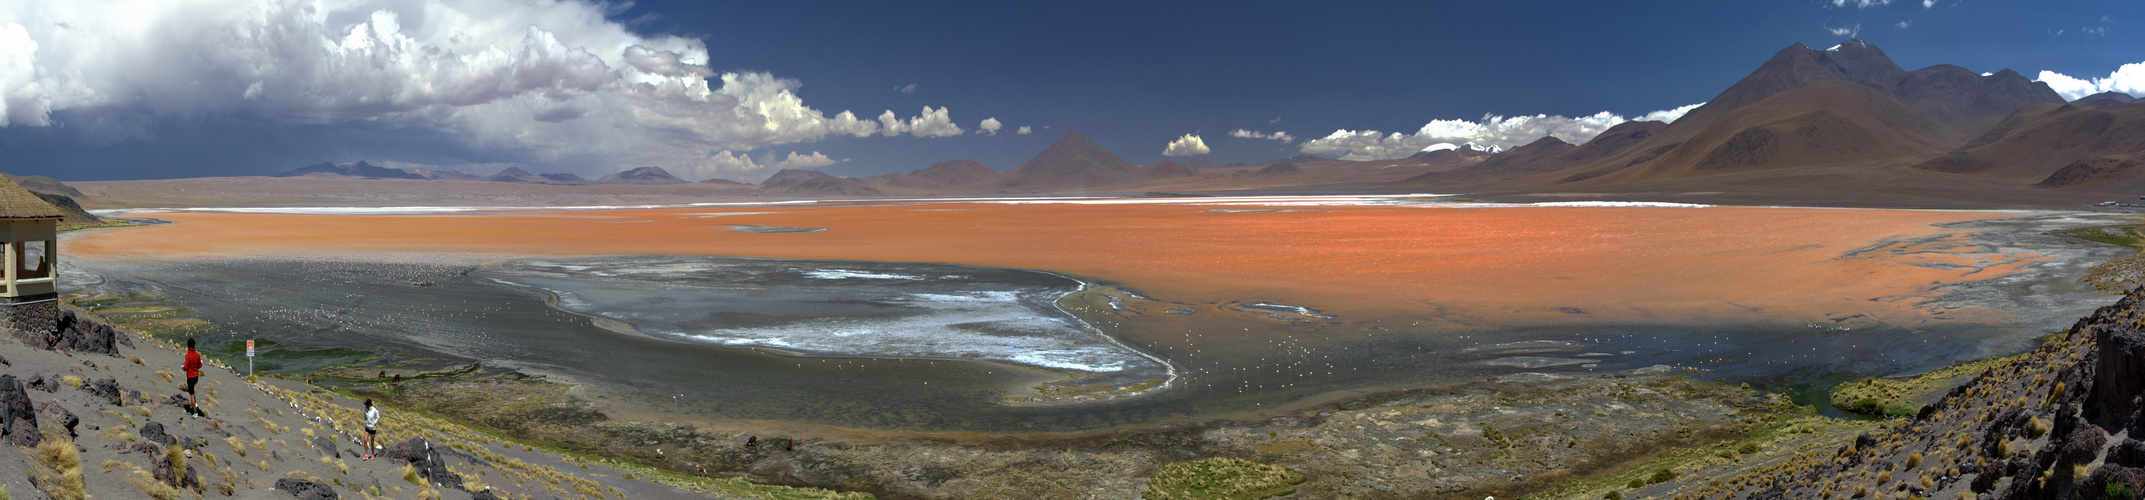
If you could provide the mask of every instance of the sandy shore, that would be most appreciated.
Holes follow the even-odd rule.
[[[1213,212],[1214,207],[1187,205],[949,205],[772,207],[504,213],[411,216],[170,213],[153,215],[178,224],[84,235],[69,242],[69,256],[89,260],[390,252],[458,252],[516,255],[603,255],[670,254],[930,262],[1047,270],[1118,282],[1163,301],[1207,304],[1249,299],[1308,307],[1343,318],[1407,318],[1464,325],[1548,325],[1608,322],[1693,321],[1813,322],[1855,316],[1907,326],[1938,317],[1993,320],[1993,311],[1926,310],[1917,305],[1944,285],[2008,274],[2039,256],[1982,252],[1961,232],[1933,224],[2008,216],[1986,212],[1756,208],[1678,208],[1536,207],[1474,208],[1314,207],[1319,212]],[[791,233],[737,232],[739,225],[826,229]]]

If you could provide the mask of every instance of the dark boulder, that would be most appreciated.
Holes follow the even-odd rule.
[[[154,421],[145,423],[139,430],[138,435],[144,440],[169,446],[177,443],[177,438],[169,434],[163,424]]]
[[[82,389],[114,406],[124,406],[125,402],[123,392],[114,379],[107,378],[91,381],[85,384]]]
[[[440,460],[439,450],[434,449],[428,441],[420,438],[412,438],[401,443],[387,447],[382,453],[382,457],[409,464],[415,468],[419,476],[431,483],[451,488],[461,488],[463,482],[459,475],[447,469],[446,464]]]
[[[2084,423],[2068,430],[2061,446],[2057,451],[2059,469],[2066,469],[2071,465],[2089,463],[2099,457],[2100,452],[2107,442],[2106,435],[2099,427]],[[2059,422],[2076,422],[2083,423],[2082,419],[2074,416],[2059,419]]]
[[[2132,438],[2127,438],[2115,446],[2109,449],[2105,459],[2105,463],[2137,468],[2145,468],[2145,443]]]
[[[74,311],[64,311],[60,316],[57,329],[58,343],[67,350],[118,356],[116,336],[117,331],[108,325],[98,323],[77,315]]]
[[[2093,336],[2096,352],[2093,391],[2090,399],[2100,415],[2111,416],[2129,416],[2135,413],[2134,398],[2145,392],[2145,334],[2111,321],[2094,324],[2088,330]]]
[[[56,384],[55,384],[42,375],[32,375],[25,383],[27,388],[35,390],[41,390],[50,393],[56,391]]]
[[[150,471],[153,478],[169,486],[186,489],[199,493],[203,490],[198,474],[199,466],[191,464],[182,472],[172,462],[163,449],[148,443],[140,443],[135,446],[136,450],[141,452],[150,463]]]
[[[50,401],[36,403],[37,412],[47,421],[56,423],[64,428],[68,433],[70,437],[75,436],[75,431],[81,420],[77,416],[56,402]]]
[[[500,500],[500,496],[493,494],[488,488],[484,490],[475,492],[472,495],[472,500]]]
[[[0,375],[0,435],[4,435],[6,442],[13,445],[27,447],[37,445],[42,439],[41,431],[38,426],[37,415],[32,401],[28,398],[27,391],[13,375]]]
[[[288,492],[296,498],[304,500],[339,500],[339,496],[329,484],[308,480],[289,477],[277,479],[273,489]]]
[[[2079,487],[2074,490],[2077,498],[2084,500],[2137,500],[2140,492],[2145,492],[2145,469],[2114,465],[2104,465],[2093,472],[2090,476],[2079,483]],[[2109,495],[2110,490],[2131,492],[2130,496]],[[2122,485],[2119,489],[2110,487],[2118,484]]]

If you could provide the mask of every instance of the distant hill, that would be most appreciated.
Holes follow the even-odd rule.
[[[0,173],[0,175],[33,192],[55,194],[78,198],[87,197],[82,192],[75,188],[53,178],[44,176],[18,176],[11,174]]]
[[[495,182],[503,182],[526,183],[540,184],[547,183],[548,179],[531,173],[516,167],[508,167],[500,172],[491,176],[485,177],[484,180]]]
[[[867,185],[855,179],[845,178],[828,175],[821,177],[815,177],[798,183],[783,192],[790,194],[824,195],[847,196],[884,196],[881,190]]]
[[[1146,177],[1153,179],[1160,179],[1186,177],[1193,177],[1199,175],[1188,166],[1166,159],[1146,168]]]
[[[551,173],[547,174],[539,174],[539,177],[552,182],[563,183],[583,183],[588,181],[586,179],[575,174],[567,173]]]
[[[2126,93],[2113,91],[2107,91],[2086,96],[2071,102],[2073,104],[2087,104],[2104,101],[2110,101],[2118,103],[2127,104],[2137,102],[2137,98]]]
[[[482,177],[455,171],[447,171],[423,169],[413,169],[409,171],[426,179],[439,180],[482,180]]]
[[[907,176],[948,186],[963,185],[988,180],[1001,174],[996,171],[975,161],[963,159],[935,163],[925,168],[910,172]]]
[[[1224,165],[1206,156],[1201,156],[1184,162],[1185,166],[1194,170],[1210,168],[1219,168]]]
[[[1020,167],[986,183],[991,188],[1027,192],[1082,192],[1141,183],[1145,177],[1145,169],[1130,163],[1096,144],[1076,130],[1067,132],[1060,140]]]
[[[2108,101],[2099,101],[2083,106],[2073,104],[2060,106],[2019,124],[1988,143],[1960,149],[1915,165],[1916,169],[2005,180],[2048,188],[2093,188],[2132,189],[2145,183],[2135,182],[2145,177],[2145,170],[2138,169],[2138,162],[2145,159],[2145,103],[2117,104],[2103,109],[2093,104],[2114,104]]]
[[[1291,159],[1285,159],[1276,161],[1269,165],[1254,172],[1260,175],[1274,176],[1296,174],[1302,171],[1293,158]]]
[[[687,182],[672,175],[660,167],[649,166],[636,168],[614,174],[607,175],[594,182],[601,184],[624,184],[649,185],[682,184]]]
[[[269,175],[273,177],[293,177],[311,175],[336,175],[354,177],[392,179],[425,179],[424,177],[404,170],[374,166],[363,161],[350,164],[338,164],[326,162],[297,168],[286,172]]]
[[[762,182],[761,186],[766,189],[788,189],[811,179],[827,177],[833,177],[832,175],[817,171],[796,169],[783,169]]]
[[[703,184],[728,185],[737,185],[742,186],[747,184],[729,179],[721,178],[711,178],[699,182]]]

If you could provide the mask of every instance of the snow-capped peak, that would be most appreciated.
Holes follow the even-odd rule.
[[[1459,146],[1449,143],[1442,143],[1442,142],[1427,146],[1421,149],[1418,153],[1425,153],[1429,152],[1454,149],[1458,149]]]
[[[1472,142],[1468,142],[1461,146],[1460,147],[1479,152],[1485,152],[1493,154],[1499,153],[1503,151],[1502,147],[1492,146],[1485,146]]]

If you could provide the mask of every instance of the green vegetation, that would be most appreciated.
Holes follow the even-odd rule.
[[[1912,417],[1921,407],[1913,401],[1917,398],[1949,390],[1961,378],[1978,375],[2017,356],[2001,358],[1991,358],[1932,371],[1907,379],[1868,378],[1834,387],[1831,393],[1831,403],[1842,410],[1866,415],[1879,416]]]
[[[1813,407],[1784,403],[1766,407],[1749,409],[1749,419],[1742,430],[1744,438],[1705,445],[1670,449],[1647,461],[1631,464],[1616,470],[1573,479],[1550,489],[1526,495],[1523,499],[1577,499],[1639,497],[1623,494],[1618,490],[1639,488],[1674,478],[1679,470],[1698,467],[1713,461],[1732,460],[1720,456],[1722,452],[1750,455],[1776,453],[1772,449],[1789,450],[1793,448],[1776,444],[1818,435],[1844,439],[1879,426],[1879,422],[1843,420],[1817,415]]]
[[[2137,232],[2138,227],[2126,226],[2102,226],[2098,227],[2083,227],[2052,231],[2050,235],[2125,246],[2138,247],[2142,240]]]
[[[1279,466],[1257,463],[1242,459],[1222,457],[1162,465],[1149,481],[1149,488],[1143,497],[1149,500],[1234,499],[1252,500],[1294,494],[1296,485],[1305,482],[1304,476]]]
[[[2111,482],[2103,489],[2106,497],[2113,500],[2134,500],[2136,496],[2135,492],[2126,485],[2119,482]]]

